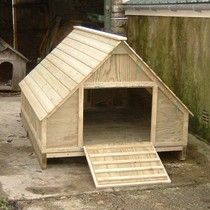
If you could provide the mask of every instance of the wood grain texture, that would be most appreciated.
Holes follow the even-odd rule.
[[[78,145],[78,113],[79,115],[78,106],[78,102],[79,98],[78,95],[78,91],[76,91],[62,106],[58,108],[56,112],[47,119],[47,149],[52,148],[63,148],[63,147],[67,148]]]
[[[182,144],[184,145],[183,132],[183,118],[184,116],[182,111],[180,111],[178,107],[169,100],[167,96],[160,90],[158,92],[158,108],[157,115],[156,136],[156,141],[155,145],[157,146],[162,144],[163,143],[170,145],[176,145],[177,143]]]
[[[145,184],[166,183],[170,183],[170,179],[163,165],[160,160],[158,155],[153,146],[150,142],[141,142],[143,143],[124,144],[122,145],[118,143],[119,147],[111,145],[101,145],[96,148],[95,146],[85,146],[84,149],[87,160],[90,168],[94,183],[97,188],[109,187],[128,186],[138,185]]]
[[[21,108],[24,112],[27,118],[27,123],[31,124],[30,125],[30,127],[32,127],[36,136],[38,137],[36,139],[41,149],[42,141],[41,143],[42,137],[42,125],[41,120],[40,122],[37,116],[29,103],[27,98],[26,98],[24,94],[21,94],[21,102],[22,100]]]
[[[136,64],[128,55],[112,55],[110,59],[108,59],[85,83],[104,82],[121,82],[142,81],[152,81],[149,78]]]

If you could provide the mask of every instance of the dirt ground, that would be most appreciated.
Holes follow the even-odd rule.
[[[47,170],[42,171],[39,166],[36,156],[23,128],[19,114],[20,110],[20,96],[13,94],[0,94],[0,197],[8,198],[14,209],[35,210],[48,209],[52,210],[67,209],[160,209],[210,209],[210,146],[205,143],[198,140],[193,136],[189,134],[189,144],[187,152],[187,161],[178,161],[175,153],[164,153],[160,154],[161,158],[172,181],[172,184],[153,186],[155,185],[127,188],[114,188],[99,190],[95,189],[89,169],[85,158],[71,158],[51,160]]]

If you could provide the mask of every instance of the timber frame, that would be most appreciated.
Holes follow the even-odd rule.
[[[84,156],[84,121],[83,117],[84,111],[84,92],[89,89],[124,88],[147,88],[152,89],[152,99],[151,122],[150,140],[158,152],[167,151],[179,151],[181,155],[180,159],[184,159],[187,143],[189,114],[193,115],[189,110],[139,56],[135,52],[126,42],[126,38],[119,36],[82,27],[75,27],[75,30],[71,33],[44,59],[40,63],[20,84],[22,93],[21,98],[21,110],[24,126],[28,133],[38,157],[40,163],[43,169],[47,167],[47,158]]]

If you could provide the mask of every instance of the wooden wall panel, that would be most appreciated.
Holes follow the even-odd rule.
[[[47,149],[58,148],[67,148],[78,145],[78,95],[78,91],[76,91],[56,112],[47,119],[47,146],[46,144]]]
[[[30,122],[29,122],[34,129],[34,131],[35,131],[38,138],[37,140],[39,145],[41,145],[42,134],[41,133],[41,121],[39,121],[39,120],[32,108],[28,101],[24,95],[23,93],[21,96],[22,103],[22,107],[21,108],[23,111],[25,115],[27,115],[28,118]]]
[[[164,146],[162,145],[169,146],[174,146],[178,144],[182,145],[183,143],[183,126],[184,126],[183,122],[184,118],[184,114],[165,96],[163,92],[159,90],[158,93],[157,115],[156,134],[156,146]]]
[[[86,82],[88,83],[101,82],[119,82],[123,81],[127,82],[134,81],[151,81],[147,76],[136,64],[127,54],[123,54],[119,55],[112,55],[111,58],[106,61]]]

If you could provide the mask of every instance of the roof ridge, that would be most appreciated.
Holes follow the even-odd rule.
[[[2,43],[4,47],[4,50],[8,48],[13,51],[13,52],[17,54],[21,57],[27,61],[29,61],[25,56],[13,47],[9,44],[3,39],[0,37],[0,43]]]
[[[93,29],[88,28],[81,26],[74,26],[74,29],[76,29],[87,32],[101,36],[112,39],[119,41],[126,41],[127,39],[127,37],[122,36],[115,34],[108,33],[106,32]]]

